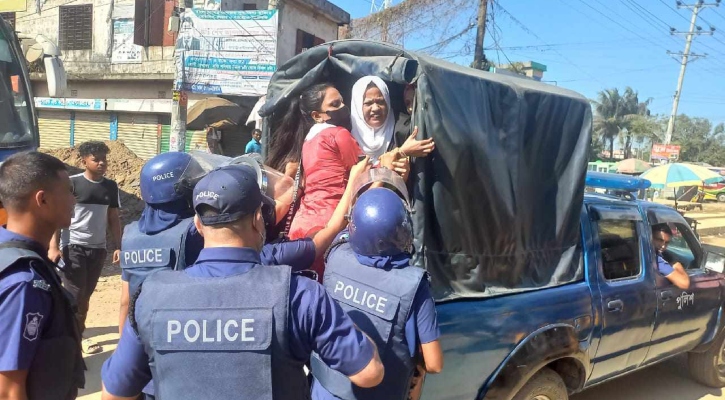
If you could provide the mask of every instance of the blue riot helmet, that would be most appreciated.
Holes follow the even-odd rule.
[[[392,256],[405,252],[411,252],[413,239],[411,213],[404,181],[392,171],[382,168],[378,168],[360,176],[354,183],[356,190],[349,216],[349,240],[354,253],[365,256]]]
[[[287,213],[292,203],[293,195],[294,180],[280,172],[264,164],[261,156],[257,154],[249,154],[230,159],[229,164],[234,165],[245,165],[251,167],[255,172],[257,176],[257,182],[262,192],[263,196],[262,213],[265,221],[265,225],[268,230],[274,227],[277,223],[277,215],[283,215]]]
[[[200,179],[222,162],[229,158],[196,151],[191,153],[175,152],[169,152],[160,154],[148,160],[141,170],[140,181],[141,197],[147,204],[160,204],[185,199],[191,201],[193,188]]]

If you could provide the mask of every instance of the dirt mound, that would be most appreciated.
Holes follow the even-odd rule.
[[[120,141],[105,141],[106,145],[109,147],[107,177],[117,183],[121,192],[121,219],[124,226],[129,223],[138,220],[145,204],[140,197],[140,173],[145,161],[137,156]],[[69,166],[69,171],[74,174],[82,172],[83,168],[81,159],[76,148],[58,148],[44,151],[59,159]]]

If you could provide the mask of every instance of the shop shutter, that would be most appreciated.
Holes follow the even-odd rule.
[[[122,142],[139,157],[145,159],[149,159],[157,154],[158,146],[158,117],[154,114],[122,114],[118,114],[118,140]]]
[[[74,134],[74,139],[73,143],[75,147],[87,141],[95,140],[98,141],[108,141],[110,138],[110,114],[106,112],[81,112],[75,111]]]
[[[224,155],[233,157],[245,154],[246,144],[252,139],[251,134],[251,127],[242,126],[235,129],[229,129],[223,130],[222,137],[222,144]]]
[[[186,151],[195,150],[207,150],[205,131],[192,131],[186,130]],[[160,152],[162,153],[169,151],[170,125],[161,125]]]
[[[40,136],[40,149],[48,149],[70,147],[70,123],[71,115],[69,111],[47,110],[39,110],[38,120]]]

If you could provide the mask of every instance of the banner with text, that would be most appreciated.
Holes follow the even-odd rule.
[[[276,70],[276,55],[278,16],[277,10],[227,11],[188,9],[182,15],[179,35],[175,49],[179,55],[176,65],[176,89],[205,94],[225,94],[251,96],[262,96],[266,93],[270,78]]]
[[[142,63],[142,51],[143,47],[134,44],[134,19],[113,19],[113,45],[111,61],[114,64]]]
[[[653,144],[651,152],[651,160],[669,160],[676,161],[679,157],[681,146],[676,145]]]

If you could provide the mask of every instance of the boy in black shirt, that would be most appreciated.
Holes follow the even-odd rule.
[[[81,334],[85,329],[85,322],[88,311],[90,299],[99,279],[107,253],[106,235],[109,230],[112,238],[113,262],[117,263],[120,257],[121,225],[119,214],[120,204],[120,192],[115,181],[103,177],[107,169],[107,155],[110,151],[104,142],[97,141],[87,141],[77,147],[86,171],[70,177],[76,201],[74,216],[69,228],[61,231],[59,246],[57,234],[51,240],[48,257],[54,261],[60,261],[61,275],[64,287],[71,293],[77,302],[78,310],[76,316]],[[102,348],[89,339],[83,339],[83,351],[87,354],[94,354],[100,352]]]

